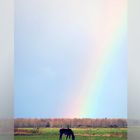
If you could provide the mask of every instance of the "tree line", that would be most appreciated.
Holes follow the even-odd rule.
[[[72,128],[87,128],[88,126],[88,128],[92,127],[90,128],[105,127],[103,128],[114,127],[114,128],[117,127],[122,128],[127,127],[127,120],[125,119],[110,119],[106,118],[100,119],[92,119],[86,118],[78,119],[80,118],[68,119],[61,118],[45,119],[27,119],[23,118],[19,119],[19,118],[14,120],[14,124],[15,128],[24,128],[28,127],[29,128],[46,127],[54,128],[55,127],[59,128],[64,127],[64,128],[68,126]]]

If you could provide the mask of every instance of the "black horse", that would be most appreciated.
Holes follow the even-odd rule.
[[[75,140],[75,136],[73,131],[72,130],[68,128],[69,129],[60,129],[59,134],[60,132],[59,139],[59,140],[63,140],[62,139],[63,134],[66,135],[66,140],[67,140],[68,136],[70,140],[71,136],[72,136],[72,140]]]

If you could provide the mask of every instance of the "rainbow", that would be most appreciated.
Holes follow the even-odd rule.
[[[102,13],[97,22],[96,29],[94,26],[91,32],[90,36],[92,36],[90,44],[94,44],[93,43],[92,41],[96,42],[95,46],[94,47],[92,46],[90,51],[89,52],[89,60],[88,64],[87,71],[83,71],[83,78],[81,82],[79,85],[78,90],[75,91],[75,97],[73,103],[72,102],[74,111],[73,109],[69,114],[68,111],[66,116],[73,117],[94,117],[98,110],[98,101],[102,95],[103,94],[102,87],[105,84],[110,65],[111,65],[111,60],[116,57],[118,52],[123,46],[121,45],[126,38],[127,36],[127,0],[121,0],[113,1],[107,0],[105,5],[101,13]]]

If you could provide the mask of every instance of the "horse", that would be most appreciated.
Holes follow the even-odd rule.
[[[68,136],[70,140],[71,136],[72,136],[72,140],[75,140],[75,136],[73,131],[71,129],[67,128],[69,129],[66,129],[63,128],[59,130],[59,140],[63,140],[62,139],[63,134],[66,135],[66,140],[67,140]]]

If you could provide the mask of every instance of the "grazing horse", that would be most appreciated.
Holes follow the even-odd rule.
[[[59,134],[60,132],[59,139],[60,140],[62,140],[62,136],[63,134],[66,135],[66,140],[67,140],[68,136],[70,140],[71,136],[72,136],[72,140],[75,140],[75,138],[74,134],[72,130],[68,128],[69,129],[62,129],[64,128],[60,129]]]

